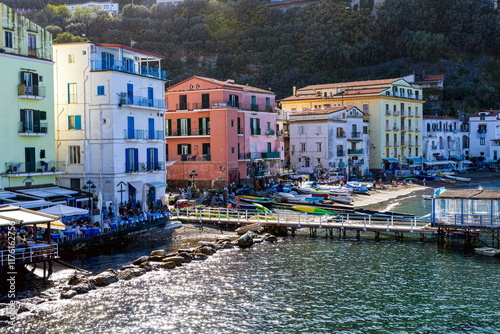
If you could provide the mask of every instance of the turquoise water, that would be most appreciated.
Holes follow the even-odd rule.
[[[286,238],[276,244],[264,243],[245,250],[236,249],[220,251],[204,262],[193,262],[171,271],[151,272],[130,281],[122,281],[66,301],[61,300],[40,305],[44,312],[35,318],[18,319],[16,328],[25,328],[28,332],[87,333],[500,333],[500,301],[497,294],[500,277],[500,260],[476,255],[466,255],[437,247],[433,244],[318,239]]]

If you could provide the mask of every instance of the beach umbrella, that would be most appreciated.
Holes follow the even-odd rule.
[[[37,211],[39,212],[49,214],[60,217],[61,217],[90,214],[88,213],[90,212],[86,209],[82,209],[65,205],[63,204],[58,204],[51,207],[50,207],[43,209]]]

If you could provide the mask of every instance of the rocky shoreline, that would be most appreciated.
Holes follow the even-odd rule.
[[[241,236],[233,235],[220,235],[221,230],[211,227],[187,226],[182,233],[178,233],[177,244],[178,248],[174,251],[163,249],[154,250],[148,255],[141,256],[127,265],[122,266],[118,270],[108,269],[95,275],[88,273],[73,273],[68,277],[36,295],[10,302],[0,304],[0,327],[12,325],[18,314],[27,312],[36,315],[38,306],[43,303],[60,299],[70,299],[79,294],[85,294],[92,290],[105,287],[121,280],[130,280],[152,271],[165,270],[173,270],[178,267],[188,264],[193,261],[203,261],[221,249],[242,248],[249,248],[256,244],[264,242],[276,242],[279,238],[269,233],[261,235],[249,232]],[[192,247],[183,247],[187,245]]]

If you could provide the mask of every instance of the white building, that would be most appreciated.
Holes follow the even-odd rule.
[[[81,7],[85,7],[99,11],[105,11],[113,15],[117,15],[120,13],[119,10],[119,5],[118,3],[108,2],[97,2],[94,1],[90,2],[71,4],[66,4],[66,5],[71,11],[75,11],[76,8]]]
[[[290,163],[292,168],[299,172],[315,172],[323,170],[334,171],[340,171],[348,175],[354,175],[361,176],[367,173],[369,166],[369,146],[368,123],[363,120],[363,112],[353,105],[346,107],[327,107],[307,109],[300,112],[290,113]]]
[[[488,163],[496,161],[500,158],[500,110],[480,110],[470,116],[469,120],[470,124],[470,157],[484,157],[486,162]]]
[[[156,0],[156,4],[173,4],[175,5],[179,3],[184,2],[184,0]]]
[[[90,186],[94,194],[101,194],[104,201],[116,204],[129,201],[153,202],[164,201],[166,182],[165,165],[164,96],[165,72],[160,70],[163,57],[121,45],[82,42],[54,45],[55,77],[56,148],[58,159],[67,162],[66,173],[59,178],[59,185],[79,189],[85,189]]]
[[[423,139],[422,145],[423,149],[423,157],[429,160],[446,159],[452,159],[461,160],[466,159],[469,155],[469,131],[468,124],[452,117],[444,116],[437,116],[423,115],[423,130],[422,128]]]

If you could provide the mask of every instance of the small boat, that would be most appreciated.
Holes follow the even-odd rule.
[[[475,251],[479,254],[499,258],[500,256],[500,249],[491,248],[485,247],[481,248],[475,248]]]
[[[255,206],[256,211],[261,212],[270,213],[273,212],[269,209],[260,204],[256,203],[253,203]]]
[[[230,199],[228,202],[232,205],[233,208],[241,209],[245,209],[252,210],[256,209],[256,205],[252,203],[250,203],[239,201],[238,197],[234,199]]]
[[[263,197],[248,196],[244,195],[246,196],[239,196],[240,200],[247,202],[254,203],[267,204],[274,203],[275,201],[275,200],[271,198]]]
[[[336,213],[326,210],[313,207],[305,206],[293,206],[289,208],[296,211],[320,215],[336,215]]]
[[[423,174],[421,175],[416,175],[415,177],[420,180],[432,181],[436,178],[433,176],[427,175],[423,175]]]
[[[471,178],[461,177],[449,175],[446,175],[446,178],[449,179],[453,180],[458,181],[468,182],[471,181]]]
[[[165,230],[176,229],[182,227],[182,223],[181,222],[176,220],[173,220],[166,223],[164,228]]]
[[[433,196],[434,195],[422,195],[423,199],[428,200],[432,200]]]
[[[306,194],[317,197],[321,197],[326,198],[329,196],[330,192],[329,190],[318,189],[308,188],[297,188],[297,192],[301,193],[302,194]]]
[[[354,199],[344,196],[337,196],[331,195],[327,198],[330,200],[337,203],[346,204],[352,204],[353,200]]]
[[[453,185],[457,182],[456,180],[452,180],[444,178],[443,178],[438,179],[442,182]]]
[[[369,195],[367,187],[356,186],[349,184],[347,184],[346,187],[351,188],[353,192],[353,193]]]
[[[336,187],[334,188],[330,188],[330,190],[329,195],[336,196],[351,196],[353,192],[353,190],[352,188],[342,187]]]

